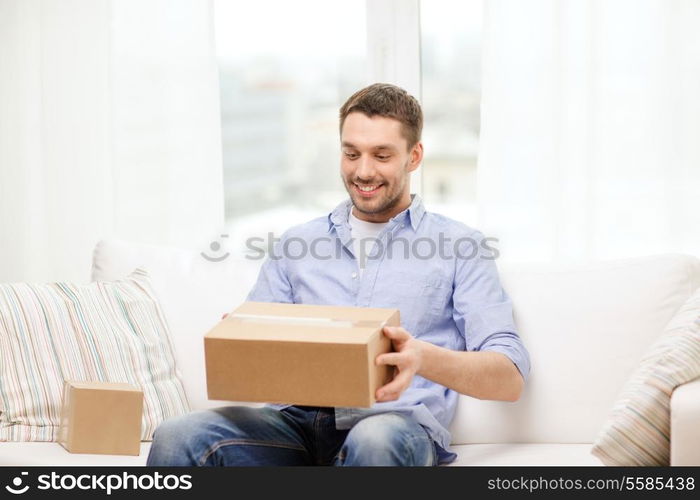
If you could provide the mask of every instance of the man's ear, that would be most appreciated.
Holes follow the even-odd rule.
[[[410,161],[409,166],[407,170],[411,172],[418,168],[423,158],[424,151],[422,142],[418,141],[411,149],[410,154]]]

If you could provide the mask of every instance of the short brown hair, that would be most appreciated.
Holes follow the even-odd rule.
[[[421,139],[423,123],[423,116],[421,107],[417,100],[403,89],[395,85],[384,83],[375,83],[356,92],[340,107],[340,133],[348,115],[353,112],[360,112],[371,118],[376,115],[396,119],[401,123],[403,135],[407,141],[409,150]]]

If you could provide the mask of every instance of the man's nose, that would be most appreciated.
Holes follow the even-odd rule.
[[[376,172],[373,159],[368,156],[362,156],[359,160],[356,172],[355,173],[358,178],[365,181],[371,181],[375,176]]]

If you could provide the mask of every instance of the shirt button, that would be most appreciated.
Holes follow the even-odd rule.
[[[406,226],[405,225],[403,222],[401,225],[402,228]]]
[[[351,275],[351,276],[354,280],[357,276],[357,273],[355,272],[354,271]]]

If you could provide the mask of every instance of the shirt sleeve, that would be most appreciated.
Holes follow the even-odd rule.
[[[501,286],[495,261],[495,252],[488,244],[481,232],[476,231],[467,238],[462,238],[457,246],[455,280],[453,298],[454,305],[453,318],[458,328],[465,338],[466,349],[470,351],[493,351],[503,353],[516,365],[524,380],[528,378],[530,370],[529,354],[517,332],[514,322],[511,300]]]
[[[261,267],[257,280],[255,284],[247,296],[246,301],[285,303],[294,303],[292,287],[286,269],[284,257],[282,250],[287,233],[284,233],[274,246],[272,251]]]

